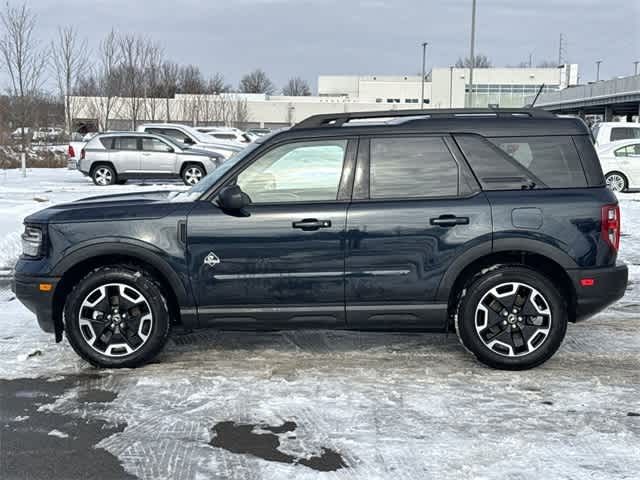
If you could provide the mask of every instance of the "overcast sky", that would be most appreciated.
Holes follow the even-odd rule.
[[[112,27],[123,32],[139,32],[155,39],[163,46],[166,56],[178,62],[198,64],[205,74],[221,72],[230,84],[236,85],[242,74],[257,67],[264,69],[279,87],[291,76],[300,75],[315,87],[318,74],[417,74],[421,67],[421,42],[429,41],[428,66],[446,67],[469,51],[471,0],[171,0],[26,0],[38,17],[39,33],[42,40],[50,41],[58,25],[75,24],[93,49]],[[580,65],[581,82],[595,80],[595,60],[602,59],[601,78],[633,74],[633,60],[640,60],[640,0],[478,0],[476,52],[487,54],[495,66],[513,65],[527,60],[532,52],[534,61],[557,60],[559,33],[564,33],[567,39],[566,60]]]

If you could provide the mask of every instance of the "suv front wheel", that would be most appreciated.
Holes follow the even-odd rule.
[[[206,174],[205,170],[202,166],[195,164],[188,164],[183,168],[182,177],[185,184],[189,186],[192,186],[198,183]]]
[[[125,265],[116,265],[97,268],[80,280],[67,298],[64,311],[64,318],[66,335],[71,345],[78,355],[95,366],[111,368],[136,367],[149,361],[160,351],[166,342],[170,331],[170,316],[167,304],[160,287],[149,274],[133,266]]]
[[[459,304],[456,319],[456,329],[462,344],[482,362],[491,367],[510,370],[521,370],[535,367],[549,359],[558,349],[565,335],[567,327],[567,309],[562,297],[553,283],[540,273],[527,267],[515,266],[507,266],[494,269],[474,278],[465,290]]]

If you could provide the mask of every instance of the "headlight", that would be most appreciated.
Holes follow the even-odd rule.
[[[42,254],[43,238],[43,233],[41,228],[32,226],[25,226],[25,230],[22,235],[22,239],[23,255],[31,257],[37,257]]]

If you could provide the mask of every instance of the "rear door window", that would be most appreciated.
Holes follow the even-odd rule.
[[[138,141],[138,137],[115,137],[114,148],[116,150],[136,150],[138,149],[137,145]]]
[[[370,145],[370,199],[393,198],[454,197],[459,194],[459,169],[457,164],[442,138],[436,137],[400,137],[396,138],[386,138],[372,139]]]

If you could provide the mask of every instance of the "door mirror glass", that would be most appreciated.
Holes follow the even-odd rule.
[[[183,143],[190,145],[196,144],[195,143],[195,141],[189,137],[185,137]]]
[[[241,188],[237,185],[229,185],[221,189],[218,195],[218,203],[223,210],[235,211],[240,210],[250,204],[250,200],[247,194],[243,192]]]

